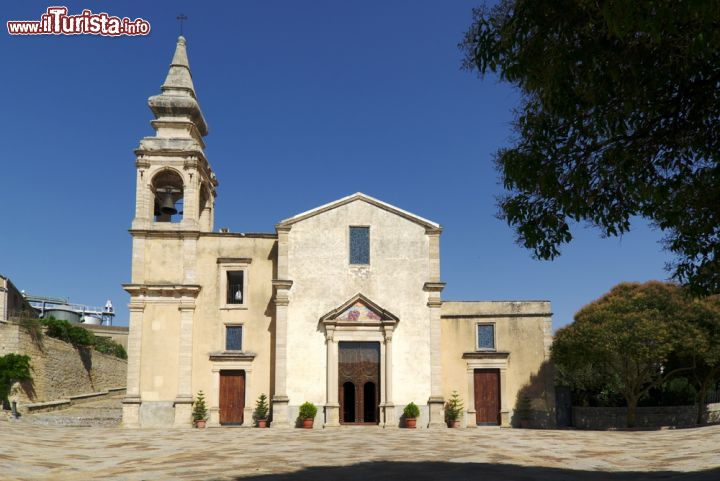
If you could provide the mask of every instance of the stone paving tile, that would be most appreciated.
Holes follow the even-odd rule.
[[[114,479],[126,481],[151,480],[234,480],[240,478],[263,481],[318,479],[327,480],[379,479],[526,480],[534,479],[571,480],[720,480],[720,426],[668,431],[611,432],[518,430],[497,428],[433,431],[387,430],[359,427],[315,431],[242,429],[170,430],[149,429],[128,430],[117,427],[71,427],[0,420],[0,480],[71,480]]]

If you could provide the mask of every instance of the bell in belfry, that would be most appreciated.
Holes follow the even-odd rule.
[[[170,215],[174,215],[178,213],[177,209],[175,208],[175,204],[172,193],[170,189],[169,189],[162,193],[160,210],[162,214]]]

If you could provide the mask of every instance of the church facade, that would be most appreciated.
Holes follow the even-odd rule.
[[[402,408],[412,401],[420,407],[419,427],[445,427],[445,405],[452,393],[457,391],[465,405],[461,425],[518,425],[517,402],[527,396],[538,424],[550,425],[554,405],[552,377],[547,367],[551,334],[551,309],[548,301],[444,301],[440,264],[441,225],[359,192],[278,222],[274,233],[246,234],[214,230],[213,221],[218,182],[205,155],[203,138],[209,132],[194,90],[184,38],[180,36],[161,94],[149,98],[155,136],[143,138],[136,152],[136,207],[132,227],[132,279],[123,286],[130,296],[127,396],[123,399],[123,424],[128,427],[190,426],[193,398],[203,390],[210,413],[209,426],[234,425],[252,426],[255,401],[264,392],[271,401],[271,428],[294,427],[300,405],[308,400],[319,407],[315,428],[370,424],[391,428],[402,425]]]

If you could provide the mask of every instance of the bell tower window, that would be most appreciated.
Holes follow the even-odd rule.
[[[244,271],[227,271],[227,285],[228,289],[227,294],[227,304],[244,304]]]
[[[164,170],[157,174],[153,179],[152,186],[152,190],[154,194],[154,209],[153,213],[155,222],[180,222],[183,217],[183,203],[184,193],[183,182],[181,176],[175,172],[170,170]]]

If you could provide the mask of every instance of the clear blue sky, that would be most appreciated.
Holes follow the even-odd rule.
[[[70,297],[73,302],[102,305],[110,297],[118,310],[118,324],[126,324],[128,296],[119,285],[130,281],[131,238],[127,231],[133,215],[135,181],[134,150],[143,136],[152,135],[147,98],[160,92],[178,35],[177,13],[188,15],[185,32],[196,91],[210,127],[206,153],[220,181],[215,226],[242,232],[273,232],[276,221],[359,190],[442,224],[442,278],[446,281],[445,300],[552,300],[555,328],[571,322],[573,313],[620,282],[667,278],[663,265],[670,259],[657,242],[662,236],[639,221],[625,238],[602,239],[593,229],[578,228],[575,240],[555,262],[538,261],[514,242],[514,232],[496,217],[495,197],[502,191],[492,164],[492,152],[509,141],[512,109],[517,106],[517,94],[509,86],[459,70],[461,58],[457,45],[470,22],[474,1],[257,1],[233,2],[63,2],[73,15],[84,8],[151,21],[152,31],[148,37],[44,36],[10,37],[5,29],[5,20],[38,19],[51,3],[15,2],[4,4],[0,56],[3,72],[0,91],[1,198],[0,271],[29,293]]]

